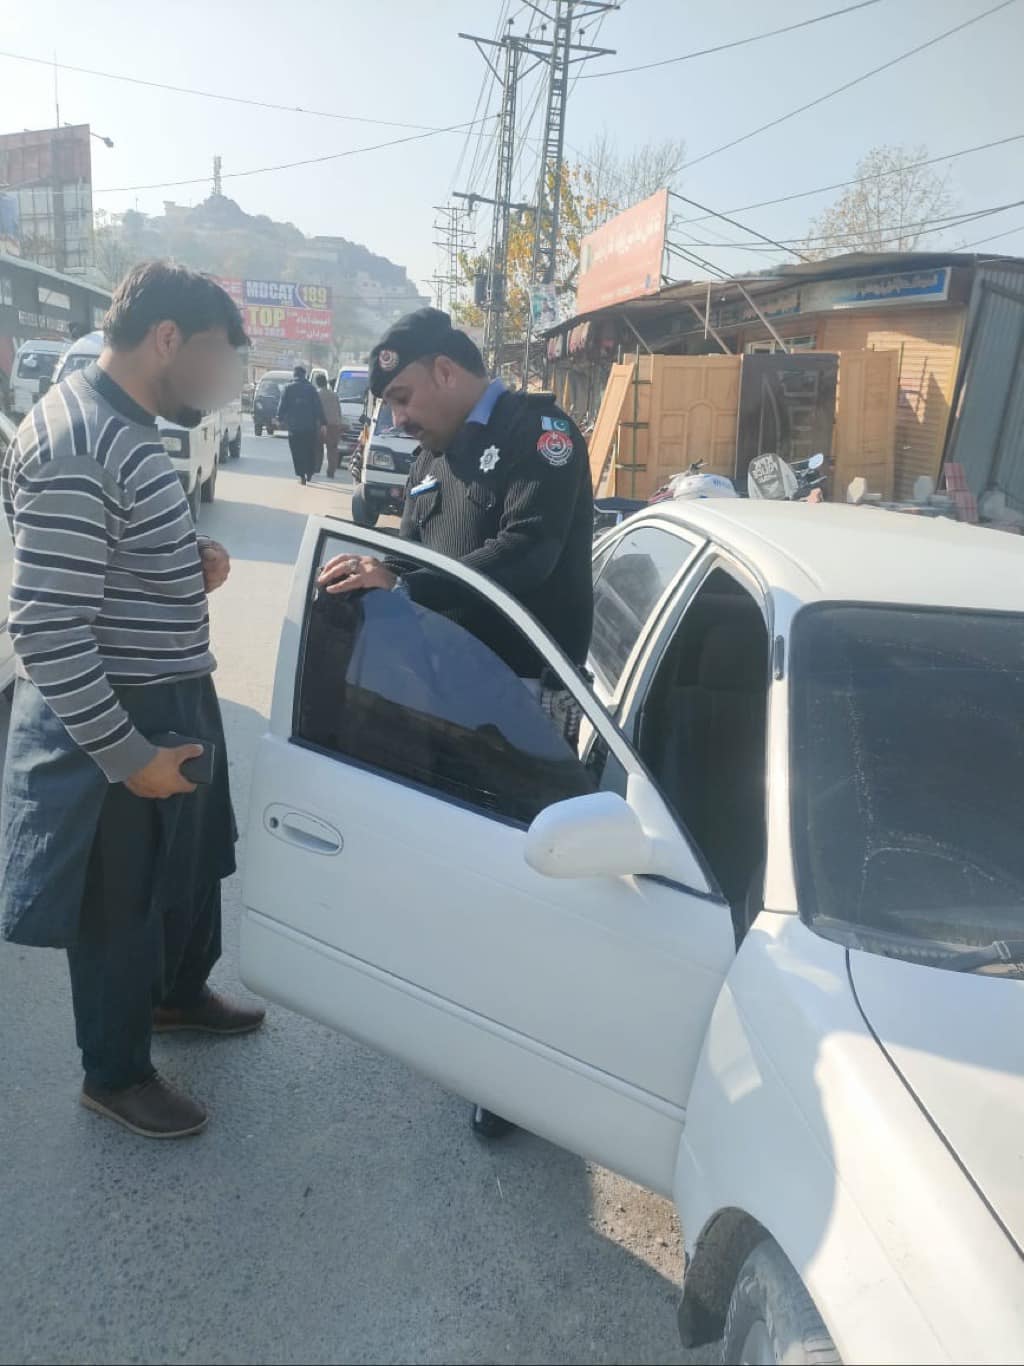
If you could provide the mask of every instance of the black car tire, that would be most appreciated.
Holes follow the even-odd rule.
[[[737,1276],[726,1315],[722,1360],[740,1366],[752,1366],[764,1362],[802,1363],[806,1366],[834,1366],[842,1362],[829,1333],[799,1275],[775,1242],[769,1238],[757,1245],[748,1256]]]
[[[195,527],[198,528],[200,517],[200,511],[202,499],[202,486],[201,482],[197,480],[196,484],[192,491],[187,496]]]
[[[352,520],[355,525],[366,528],[372,528],[377,524],[379,517],[379,512],[373,508],[360,487],[353,493],[352,502]]]
[[[209,478],[201,484],[201,501],[208,504],[214,502],[215,496],[217,479],[219,468],[219,463],[215,463],[214,468]]]
[[[230,458],[236,460],[240,458],[241,452],[242,434],[240,425],[233,439],[229,440],[229,450]]]

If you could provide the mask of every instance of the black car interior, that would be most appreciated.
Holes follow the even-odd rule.
[[[637,747],[663,794],[700,849],[732,909],[738,940],[759,908],[766,839],[766,711],[770,661],[769,636],[759,604],[736,580],[722,570],[713,570],[688,607],[657,668],[639,720]]]

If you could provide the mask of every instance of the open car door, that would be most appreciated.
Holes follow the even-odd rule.
[[[303,541],[280,647],[269,733],[261,741],[252,786],[243,887],[242,976],[251,989],[404,1060],[450,1089],[559,1144],[670,1194],[687,1094],[713,1004],[735,951],[730,913],[644,769],[578,673],[529,614],[490,581],[433,552],[345,522],[313,518]],[[457,620],[434,613],[395,591],[329,595],[315,587],[319,566],[342,552],[401,558],[408,569],[440,575],[461,604]],[[559,676],[603,741],[591,766],[582,764],[538,695],[486,642],[490,635],[507,645],[510,625],[517,642]]]

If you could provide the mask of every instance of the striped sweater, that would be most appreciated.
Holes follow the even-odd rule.
[[[113,689],[210,673],[216,665],[210,650],[208,608],[194,525],[184,491],[151,416],[94,364],[52,389],[24,420],[0,470],[0,495],[15,547],[9,623],[19,675],[33,681],[78,746],[89,754],[111,782],[121,781],[149,762],[156,750],[135,728]]]

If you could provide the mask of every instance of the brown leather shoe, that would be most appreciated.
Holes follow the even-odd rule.
[[[99,1087],[85,1080],[79,1101],[84,1107],[113,1120],[137,1135],[152,1138],[180,1138],[198,1134],[207,1125],[207,1116],[202,1107],[164,1081],[159,1075],[155,1074],[142,1083],[114,1091]]]
[[[221,1035],[237,1035],[254,1031],[262,1026],[266,1011],[260,1007],[243,1006],[206,988],[199,1001],[188,1008],[156,1007],[153,1013],[153,1032],[201,1031]]]

